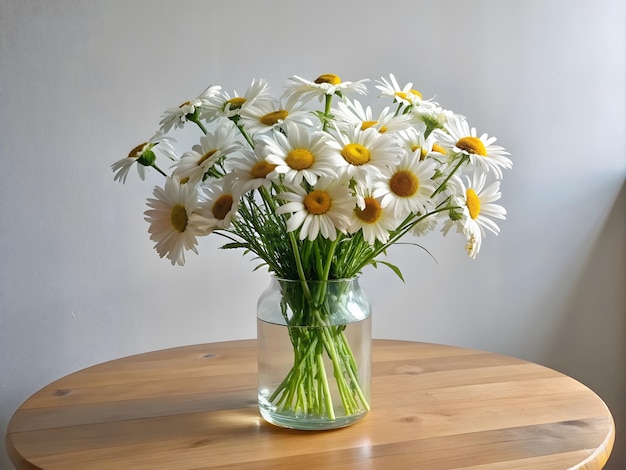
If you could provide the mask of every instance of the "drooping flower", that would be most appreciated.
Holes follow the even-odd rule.
[[[206,235],[207,231],[194,221],[193,214],[199,209],[198,196],[196,186],[181,184],[176,179],[168,178],[163,188],[156,186],[153,192],[154,198],[149,198],[147,202],[149,209],[145,211],[145,219],[150,225],[148,230],[151,240],[155,242],[155,248],[161,258],[165,257],[171,260],[172,265],[183,265],[185,261],[185,251],[190,250],[197,254],[197,237]]]
[[[293,192],[280,193],[276,197],[287,202],[275,209],[277,214],[290,214],[287,223],[287,231],[301,230],[298,237],[302,240],[306,239],[315,240],[319,235],[330,240],[336,240],[338,231],[345,233],[350,225],[350,220],[355,201],[348,188],[337,179],[319,179],[316,186],[307,191],[302,187],[296,187]]]
[[[462,178],[454,178],[452,184],[456,189],[455,203],[462,208],[462,216],[455,220],[449,219],[444,225],[444,234],[454,225],[458,231],[463,233],[467,240],[466,249],[470,257],[475,258],[479,251],[487,230],[497,235],[499,231],[499,227],[491,218],[506,219],[506,209],[494,202],[500,199],[500,181],[497,180],[486,186],[486,174],[475,168],[471,178],[466,175]]]
[[[165,156],[173,160],[177,159],[173,144],[176,140],[159,132],[158,132],[147,141],[133,148],[126,157],[113,163],[111,167],[115,173],[114,177],[114,181],[119,181],[125,183],[129,172],[132,167],[136,165],[139,176],[141,180],[145,180],[146,167],[156,167],[156,153],[160,153]]]

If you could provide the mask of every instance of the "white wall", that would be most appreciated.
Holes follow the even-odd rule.
[[[49,382],[75,370],[124,355],[178,345],[255,336],[255,303],[268,278],[238,253],[218,251],[219,239],[203,239],[200,256],[190,256],[186,267],[174,268],[152,251],[142,214],[154,180],[142,185],[134,177],[126,186],[114,183],[109,166],[155,130],[162,110],[195,95],[211,82],[242,91],[253,77],[266,77],[277,91],[292,73],[311,78],[331,71],[346,80],[376,79],[391,72],[447,106],[468,116],[472,124],[493,136],[512,153],[515,168],[504,175],[502,202],[510,213],[499,237],[489,237],[475,262],[466,257],[461,240],[436,236],[423,240],[439,264],[420,251],[401,246],[389,256],[403,268],[407,284],[402,284],[387,270],[367,270],[362,281],[375,306],[375,336],[457,344],[514,355],[556,368],[591,386],[610,406],[618,424],[616,448],[608,469],[626,469],[626,440],[619,426],[626,426],[626,189],[625,4],[622,0],[430,1],[329,1],[158,1],[0,0],[0,429],[3,433],[13,411],[31,394]],[[11,468],[2,447],[0,468]]]

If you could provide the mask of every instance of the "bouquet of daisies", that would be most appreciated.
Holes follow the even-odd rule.
[[[400,268],[381,259],[389,247],[408,236],[422,236],[439,226],[444,235],[452,229],[461,234],[468,255],[476,257],[487,232],[496,234],[500,231],[494,219],[505,219],[505,209],[497,204],[503,170],[513,166],[507,152],[486,134],[478,134],[464,117],[422,97],[410,82],[400,86],[393,74],[374,82],[382,105],[377,111],[357,99],[368,94],[367,80],[344,81],[329,73],[311,81],[297,76],[289,78],[280,96],[273,96],[266,81],[254,79],[244,94],[226,92],[219,86],[210,86],[196,98],[164,111],[158,132],[112,166],[116,180],[124,182],[134,166],[142,179],[148,169],[163,174],[164,182],[148,200],[145,216],[156,252],[178,266],[184,264],[186,251],[197,252],[198,237],[216,233],[226,238],[224,248],[240,248],[251,254],[277,278],[301,281],[306,294],[306,282],[353,278],[369,265],[386,264],[401,277]],[[179,155],[172,133],[188,124],[198,127],[199,143]]]

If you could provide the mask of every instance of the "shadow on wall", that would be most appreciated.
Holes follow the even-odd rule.
[[[604,225],[589,251],[589,256],[584,264],[563,312],[561,323],[557,329],[544,364],[571,376],[593,389],[605,402],[612,412],[616,426],[616,440],[606,470],[621,470],[626,468],[626,385],[626,182],[624,182]]]

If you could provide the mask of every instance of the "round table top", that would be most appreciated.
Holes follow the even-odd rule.
[[[283,429],[264,422],[258,413],[256,395],[256,341],[245,340],[180,347],[131,356],[96,365],[55,381],[30,397],[14,414],[7,429],[6,443],[10,458],[18,469],[195,469],[303,469],[307,468],[358,469],[471,469],[475,470],[523,468],[542,469],[600,469],[606,463],[614,442],[614,423],[607,406],[594,392],[572,378],[545,367],[511,357],[459,347],[404,341],[374,340],[372,356],[372,411],[363,419],[350,427],[329,431],[299,431]]]

